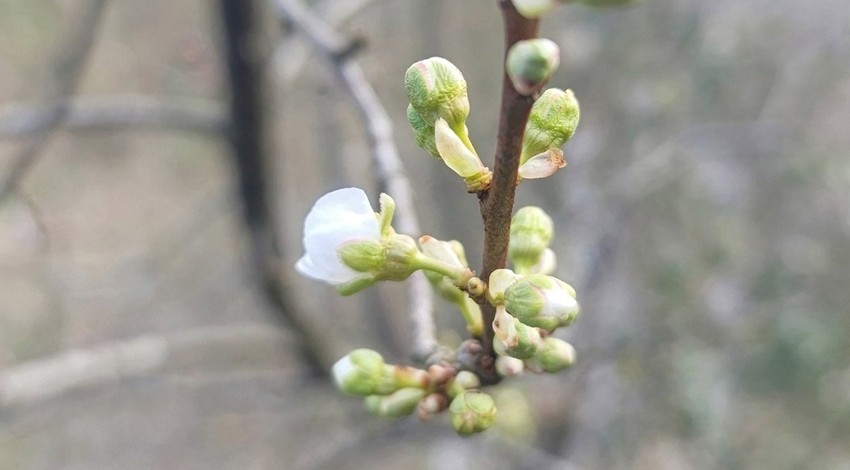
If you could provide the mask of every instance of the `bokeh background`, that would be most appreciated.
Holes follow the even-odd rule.
[[[299,330],[283,320],[256,271],[237,186],[236,167],[221,124],[229,117],[219,2],[197,1],[0,0],[0,182],[16,172],[23,154],[29,162],[0,202],[0,469],[188,468],[381,469],[541,468],[732,469],[849,469],[850,465],[850,3],[845,0],[712,0],[651,0],[609,11],[566,5],[544,20],[541,32],[561,45],[563,63],[550,85],[574,89],[582,105],[582,122],[564,151],[570,166],[554,177],[521,185],[517,204],[542,206],[555,218],[559,276],[577,287],[584,315],[564,336],[578,349],[578,365],[555,376],[528,376],[497,387],[502,416],[498,430],[470,439],[457,438],[443,418],[421,424],[414,419],[389,422],[367,415],[358,400],[337,393],[301,359],[305,336],[325,367],[354,347],[373,347],[395,362],[407,362],[410,351],[406,291],[403,285],[384,285],[343,300],[327,286],[298,277],[290,266],[300,255],[300,223],[314,200],[329,190],[355,184],[375,196],[379,190],[362,121],[324,58],[278,20],[271,1],[262,6],[262,38],[254,46],[263,60],[269,182],[289,309],[300,317]],[[472,265],[479,266],[482,234],[477,204],[451,172],[416,147],[405,119],[404,70],[414,61],[439,54],[461,67],[469,83],[471,136],[488,165],[494,148],[501,69],[501,20],[495,0],[318,1],[311,5],[345,35],[365,41],[358,59],[395,124],[395,136],[416,194],[416,208],[427,234],[464,241]],[[73,29],[96,3],[103,3],[76,83],[63,52],[80,33]],[[71,94],[70,110],[49,133],[25,126]],[[445,343],[458,343],[462,326],[447,304],[437,303],[437,320]],[[155,114],[144,126],[125,125],[161,108],[176,109],[172,121]],[[101,120],[104,110],[137,110]]]

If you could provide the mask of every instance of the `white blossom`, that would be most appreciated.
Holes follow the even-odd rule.
[[[296,264],[296,269],[303,275],[335,285],[341,285],[354,280],[362,275],[344,264],[339,255],[338,250],[347,243],[366,240],[380,241],[381,237],[379,221],[364,191],[358,188],[351,187],[337,190],[322,196],[314,205],[305,220],[303,243],[305,254]]]

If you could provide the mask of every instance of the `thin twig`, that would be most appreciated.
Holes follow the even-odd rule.
[[[309,50],[299,36],[292,35],[283,39],[275,50],[273,61],[279,77],[281,86],[286,87],[292,84],[298,77],[308,62]],[[317,16],[321,17],[331,28],[337,28],[373,4],[377,0],[326,0],[317,2],[313,10]]]
[[[70,131],[99,132],[130,128],[185,131],[218,136],[223,134],[227,126],[227,119],[220,103],[207,101],[181,102],[167,102],[161,99],[131,94],[80,98],[74,98],[67,102],[67,114],[57,126]],[[0,110],[0,138],[10,138],[33,137],[50,130],[52,115],[51,111],[58,103],[44,105],[39,103],[22,102],[4,105]]]
[[[411,185],[405,173],[403,164],[393,138],[391,120],[365,75],[364,71],[352,57],[357,48],[357,44],[342,37],[325,22],[307,9],[297,0],[275,0],[279,13],[291,24],[300,30],[334,67],[335,73],[355,103],[366,125],[378,180],[390,195],[394,198],[399,209],[396,213],[397,227],[401,233],[417,236],[422,233],[416,213]],[[422,273],[415,273],[409,281],[410,311],[413,334],[413,355],[418,359],[424,359],[436,350],[437,345],[433,315],[433,296],[427,280]]]
[[[484,225],[484,259],[480,277],[486,280],[494,270],[506,267],[506,262],[511,218],[515,197],[516,185],[521,147],[526,123],[534,98],[518,94],[509,78],[504,72],[499,125],[492,184],[489,190],[479,194],[481,213]],[[505,56],[512,45],[519,41],[536,37],[538,33],[538,21],[527,19],[518,13],[510,0],[500,0],[499,4],[503,14],[505,33]],[[484,382],[499,381],[494,369],[495,353],[492,346],[493,334],[492,323],[495,317],[495,308],[484,300],[481,305],[484,328],[482,342],[486,352],[479,372]]]
[[[113,384],[127,378],[145,376],[156,374],[179,373],[198,369],[197,360],[211,356],[239,358],[239,370],[273,369],[279,371],[281,367],[271,365],[262,357],[285,340],[280,330],[264,325],[245,324],[198,328],[164,335],[144,335],[129,339],[104,343],[93,347],[72,349],[44,358],[28,361],[0,371],[0,409],[28,404],[50,399],[73,390]]]
[[[50,69],[43,86],[43,98],[47,106],[42,133],[28,141],[12,163],[9,171],[6,176],[0,183],[0,202],[8,196],[35,163],[49,141],[50,134],[62,121],[68,112],[68,98],[73,94],[77,87],[91,49],[94,42],[107,0],[90,0],[69,28],[68,32],[60,37],[60,45],[55,58],[50,63]]]

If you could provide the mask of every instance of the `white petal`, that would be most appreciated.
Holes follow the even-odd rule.
[[[559,318],[564,317],[578,307],[577,301],[564,290],[559,288],[542,289],[546,300],[541,315]]]
[[[367,239],[380,240],[379,223],[365,193],[360,188],[344,188],[324,195],[315,203],[305,220],[303,244],[306,253],[296,266],[300,272],[310,277],[328,282],[336,285],[351,281],[361,274],[343,265],[336,251],[341,245],[349,241]]]

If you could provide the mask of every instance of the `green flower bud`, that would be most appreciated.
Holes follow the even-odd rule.
[[[443,118],[454,129],[465,125],[470,109],[467,93],[467,84],[460,70],[448,60],[440,57],[433,57],[415,63],[409,67],[405,74],[405,84],[409,101],[412,106],[421,116],[425,122],[433,126],[438,119]]]
[[[485,430],[491,426],[495,420],[497,410],[494,400],[488,395],[479,391],[465,391],[454,398],[451,403],[449,408],[450,420],[452,425],[459,434],[465,436],[480,432]]]
[[[544,92],[532,107],[529,117],[524,136],[521,157],[521,165],[535,156],[546,152],[553,148],[559,148],[571,138],[578,124],[580,115],[579,105],[571,89],[564,91],[554,88],[550,88]]]
[[[579,306],[575,298],[575,290],[567,284],[554,277],[536,274],[532,274],[524,277],[506,290],[504,296],[506,309],[524,324],[548,330],[553,330],[558,327],[567,326],[577,318],[579,311]]]
[[[553,220],[541,208],[533,206],[526,206],[517,211],[511,222],[508,256],[517,271],[522,274],[530,273],[532,267],[540,261],[552,238],[554,229]]]
[[[539,91],[547,82],[559,65],[560,61],[559,54],[559,47],[551,40],[543,38],[537,38],[519,41],[512,46],[508,53],[506,61],[506,70],[517,92],[525,96],[529,96]]]
[[[529,362],[529,367],[533,369],[538,368],[545,372],[554,373],[571,366],[576,362],[576,350],[572,345],[560,339],[552,337],[548,337],[544,339],[543,345]]]
[[[477,389],[482,385],[477,375],[469,371],[459,371],[448,386],[447,391],[449,397],[454,397],[470,389]]]
[[[412,105],[408,105],[407,112],[408,120],[414,132],[415,138],[418,146],[426,151],[437,159],[441,158],[437,149],[435,141],[435,132],[434,125],[427,122],[416,110]]]
[[[398,387],[391,366],[387,366],[379,353],[368,349],[356,349],[335,363],[332,368],[331,373],[334,382],[339,389],[345,393],[358,396],[379,395],[384,395],[394,392]]]
[[[542,343],[541,335],[537,329],[526,325],[521,322],[516,318],[512,316],[502,307],[497,307],[496,316],[494,320],[493,325],[495,335],[494,340],[494,347],[500,355],[501,354],[520,359],[527,359],[533,357]]]
[[[419,388],[402,388],[389,395],[370,395],[364,399],[367,410],[376,415],[384,417],[397,418],[410,415],[416,410],[419,403],[426,395],[426,391]]]
[[[557,257],[554,251],[550,248],[546,248],[541,256],[539,262],[530,268],[530,273],[535,274],[551,275],[555,270],[557,266]]]
[[[558,1],[556,0],[513,0],[514,6],[521,15],[529,19],[536,19],[541,17],[553,9],[557,5]]]
[[[497,269],[490,275],[487,289],[487,297],[490,302],[495,305],[500,305],[504,303],[504,294],[507,288],[515,283],[521,277],[509,269]]]

